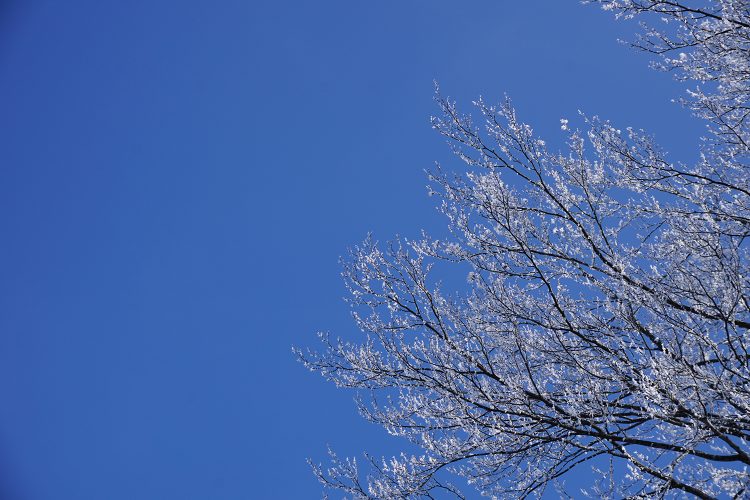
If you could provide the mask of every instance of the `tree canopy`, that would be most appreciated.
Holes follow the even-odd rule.
[[[461,113],[454,102],[437,92],[440,114],[432,120],[434,128],[447,138],[468,172],[456,176],[437,168],[429,177],[453,236],[446,239],[399,240],[382,246],[369,239],[354,249],[343,267],[356,320],[364,334],[360,343],[349,343],[322,336],[325,350],[298,354],[306,365],[341,386],[360,389],[362,415],[418,445],[423,454],[370,462],[365,480],[355,461],[333,458],[329,467],[314,467],[322,483],[357,498],[431,498],[440,493],[463,496],[452,475],[462,477],[485,496],[520,497],[539,495],[574,468],[590,466],[602,469],[586,493],[601,498],[693,496],[703,498],[750,496],[750,297],[748,238],[750,227],[750,3],[746,0],[687,1],[591,0],[619,17],[643,19],[643,30],[633,45],[656,56],[656,67],[673,72],[691,87],[683,103],[710,127],[695,164],[673,163],[645,132],[616,126],[598,118],[582,117],[583,131],[562,120],[568,150],[552,151],[517,115],[509,100],[495,106],[478,99],[474,115]],[[439,266],[453,266],[467,274],[467,288],[457,293],[444,291],[432,277]]]

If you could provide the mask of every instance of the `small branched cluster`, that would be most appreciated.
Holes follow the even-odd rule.
[[[672,163],[644,132],[618,129],[606,121],[585,117],[586,131],[574,130],[565,119],[561,127],[569,137],[566,153],[552,152],[517,116],[509,101],[497,107],[476,101],[480,126],[438,93],[441,114],[432,122],[468,166],[467,175],[451,176],[438,169],[430,177],[454,236],[448,241],[425,238],[380,246],[369,240],[353,251],[343,270],[364,340],[354,345],[324,338],[325,352],[300,354],[307,366],[338,384],[372,396],[359,404],[364,416],[418,445],[424,454],[371,462],[369,479],[362,481],[355,461],[334,460],[330,469],[314,468],[322,482],[358,498],[431,498],[446,492],[461,498],[459,488],[443,480],[453,473],[489,497],[537,496],[569,471],[587,462],[604,470],[587,492],[595,497],[750,497],[750,257],[746,240],[750,232],[750,125],[750,1],[724,0],[700,2],[625,0],[593,1],[623,17],[652,16],[660,28],[646,28],[636,46],[659,55],[659,66],[697,84],[685,102],[700,119],[708,120],[710,133],[694,166]],[[436,265],[468,268],[468,286],[464,295],[443,293],[432,278]]]

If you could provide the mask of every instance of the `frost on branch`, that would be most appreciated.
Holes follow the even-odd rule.
[[[585,132],[561,120],[569,144],[565,153],[551,152],[529,126],[520,121],[509,101],[494,107],[479,99],[474,120],[438,94],[441,114],[432,121],[435,129],[446,137],[469,171],[461,177],[437,171],[430,178],[454,237],[449,241],[424,239],[380,245],[369,239],[352,251],[344,269],[354,314],[364,336],[358,344],[333,341],[324,336],[325,352],[299,354],[306,365],[341,386],[359,389],[361,414],[421,448],[423,455],[370,462],[364,478],[354,462],[333,459],[330,468],[314,467],[320,481],[355,498],[430,498],[444,494],[462,495],[445,477],[463,478],[486,496],[517,497],[540,495],[577,466],[603,471],[587,492],[594,497],[750,497],[750,409],[748,237],[750,233],[750,178],[746,124],[750,23],[747,1],[710,2],[703,9],[674,2],[613,0],[598,2],[624,16],[658,14],[675,27],[646,33],[641,46],[664,55],[663,64],[678,70],[685,78],[710,84],[707,91],[694,91],[690,107],[711,125],[712,135],[696,165],[674,164],[644,132],[619,129],[597,118],[584,118]],[[455,267],[467,272],[467,288],[461,293],[444,293],[432,276]]]

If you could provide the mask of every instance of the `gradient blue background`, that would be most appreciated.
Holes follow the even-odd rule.
[[[0,6],[0,499],[318,499],[320,490],[304,459],[324,460],[327,443],[345,455],[368,449],[377,455],[398,453],[402,445],[357,416],[351,394],[334,388],[296,363],[290,348],[316,345],[316,330],[357,337],[345,303],[337,259],[371,230],[381,239],[444,227],[426,193],[424,172],[436,159],[460,168],[429,124],[433,79],[465,105],[480,94],[497,101],[507,91],[525,118],[553,144],[560,144],[559,117],[575,118],[578,109],[654,132],[665,148],[691,158],[701,126],[668,99],[681,95],[671,77],[648,70],[647,57],[615,42],[636,28],[574,1],[442,0],[330,1],[108,2],[2,2]]]

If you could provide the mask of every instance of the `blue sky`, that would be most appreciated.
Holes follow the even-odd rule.
[[[510,94],[523,118],[555,144],[560,142],[559,119],[582,111],[653,132],[666,149],[690,159],[701,127],[671,100],[681,93],[669,76],[648,70],[646,57],[616,42],[635,28],[576,1],[441,0],[218,2],[127,1],[2,2],[0,11],[0,498],[12,499],[163,499],[318,498],[319,488],[304,459],[324,460],[328,444],[346,456],[367,449],[376,455],[398,453],[401,444],[358,417],[349,392],[335,389],[294,361],[290,346],[314,346],[319,329],[353,339],[357,334],[344,301],[338,258],[371,231],[380,239],[443,228],[443,221],[426,195],[424,170],[440,159],[449,168],[461,168],[429,125],[433,79],[466,106],[480,94],[493,101]]]

